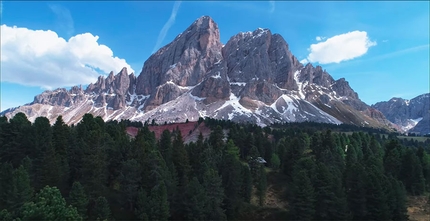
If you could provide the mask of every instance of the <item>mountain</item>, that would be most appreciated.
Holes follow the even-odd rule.
[[[393,98],[388,101],[381,102],[375,103],[372,107],[382,112],[386,117],[390,121],[395,124],[399,125],[402,130],[406,132],[410,132],[422,134],[430,134],[430,93],[426,93],[418,96],[410,100],[399,98]]]
[[[136,121],[154,120],[160,123],[171,122],[195,121],[200,117],[207,117],[267,125],[277,122],[295,122],[310,121],[339,124],[344,123],[376,127],[392,127],[390,123],[381,112],[369,106],[360,100],[358,95],[344,78],[334,80],[321,66],[302,65],[290,51],[289,46],[280,34],[273,34],[269,29],[258,28],[252,32],[239,33],[231,37],[225,45],[221,43],[218,26],[208,15],[198,19],[170,43],[151,55],[144,65],[140,74],[136,77],[133,73],[129,74],[124,67],[116,76],[112,71],[107,78],[100,76],[96,82],[90,85],[84,90],[80,87],[74,87],[69,90],[59,89],[44,92],[36,96],[33,102],[19,107],[6,110],[1,114],[10,117],[19,112],[25,113],[31,121],[40,116],[46,116],[52,123],[58,115],[62,115],[65,122],[71,124],[79,122],[85,113],[91,113],[106,120],[130,119]]]

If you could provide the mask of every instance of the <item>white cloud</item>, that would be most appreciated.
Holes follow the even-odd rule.
[[[74,33],[74,22],[70,12],[68,9],[60,5],[54,4],[48,4],[49,8],[54,12],[57,17],[57,24],[62,31],[66,32],[67,35],[70,36]]]
[[[272,13],[275,11],[275,1],[269,1],[270,7],[270,8],[269,12]]]
[[[153,49],[152,53],[155,53],[160,47],[166,36],[168,31],[173,24],[174,24],[179,7],[181,3],[181,1],[176,1],[174,4],[171,15],[170,16],[168,20],[165,24],[161,30],[157,39],[157,41]]]
[[[94,36],[90,33],[79,34],[70,38],[68,41],[58,36],[57,33],[50,30],[31,30],[26,28],[12,27],[3,24],[1,27],[1,51],[2,81],[10,82],[30,86],[37,86],[47,89],[52,89],[58,87],[64,87],[82,84],[88,84],[97,80],[99,73],[91,67],[97,68],[106,74],[111,71],[118,72],[124,67],[128,68],[128,73],[134,72],[124,59],[114,57],[111,49],[105,45],[102,45],[97,42],[100,37]]]
[[[376,45],[377,43],[370,40],[367,35],[366,31],[353,31],[343,34],[337,35],[327,39],[326,41],[320,42],[316,44],[312,44],[308,50],[311,53],[307,56],[307,60],[311,62],[317,62],[321,64],[338,63],[356,58],[366,54],[369,48]],[[323,37],[318,37],[322,40],[323,40]],[[317,36],[316,40],[318,40]]]
[[[300,59],[300,63],[304,65],[305,65],[309,62],[306,58],[301,60]]]
[[[321,41],[326,39],[326,37],[318,36],[316,37],[316,41]]]

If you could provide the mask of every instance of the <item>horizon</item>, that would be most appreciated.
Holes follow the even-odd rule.
[[[322,66],[334,79],[345,78],[362,101],[369,105],[396,97],[410,100],[415,97],[429,92],[429,2],[270,2],[91,2],[8,2],[1,2],[1,72],[1,111],[32,102],[34,97],[47,89],[69,88],[75,85],[86,87],[89,83],[94,83],[100,75],[105,77],[112,71],[116,74],[124,67],[138,75],[144,63],[151,55],[171,41],[201,16],[210,16],[218,25],[222,43],[226,44],[229,38],[238,33],[264,28],[271,30],[272,34],[278,33],[285,39],[292,54],[305,65],[308,61],[314,66]],[[298,14],[297,10],[307,6],[319,8],[317,12]],[[101,10],[93,11],[94,7]]]

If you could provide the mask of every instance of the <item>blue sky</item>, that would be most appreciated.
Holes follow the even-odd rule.
[[[156,50],[169,43],[199,17],[205,15],[211,16],[220,28],[221,40],[224,44],[234,35],[242,31],[252,31],[260,27],[282,35],[289,45],[291,51],[301,62],[311,62],[314,66],[320,65],[336,79],[345,78],[363,101],[369,104],[395,97],[411,98],[429,91],[429,2],[389,2],[385,1],[363,2],[299,2],[261,1],[257,2],[205,1],[185,1],[181,2],[165,1],[156,2],[142,1],[119,2],[113,1],[102,2],[52,1],[42,2],[25,1],[27,2],[5,1],[1,3],[1,110],[31,102],[34,96],[46,90],[94,82],[100,74],[105,75],[111,71],[119,72],[122,67],[127,67],[139,74],[146,59]]]

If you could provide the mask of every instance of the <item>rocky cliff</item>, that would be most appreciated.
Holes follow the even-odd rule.
[[[375,103],[372,107],[382,112],[386,117],[389,120],[395,124],[399,125],[403,131],[424,134],[430,133],[430,93],[420,95],[410,100],[399,98],[393,98],[388,101],[381,102]]]

